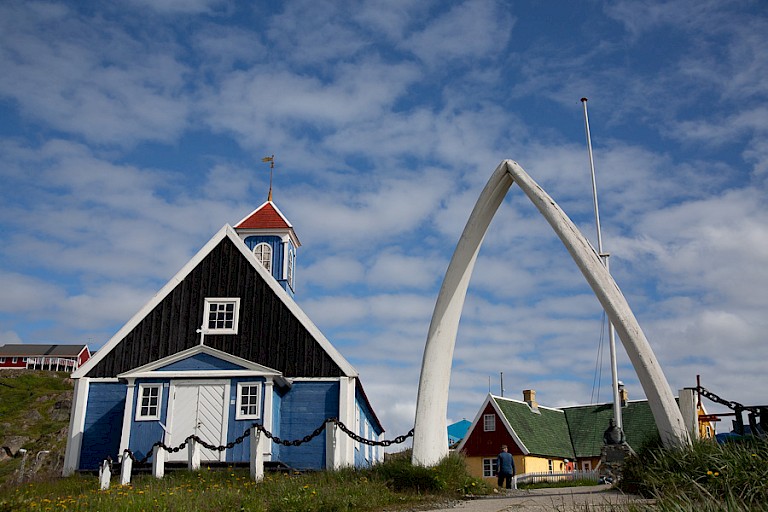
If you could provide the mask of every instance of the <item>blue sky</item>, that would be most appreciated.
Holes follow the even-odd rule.
[[[611,269],[648,337],[673,390],[694,385],[697,373],[710,390],[745,404],[766,404],[768,345],[768,185],[768,7],[760,1],[448,2],[427,0],[239,2],[223,0],[132,0],[119,3],[9,1],[0,3],[0,181],[0,343],[83,342],[99,348],[225,223],[234,224],[266,199],[269,175],[261,157],[276,154],[274,200],[294,225],[303,245],[298,256],[296,301],[361,374],[367,392],[389,434],[398,435],[412,427],[420,365],[429,322],[444,271],[479,192],[501,159],[516,159],[596,244],[581,98],[588,97],[605,249],[611,253]],[[541,405],[558,406],[610,398],[606,351],[599,389],[593,389],[602,323],[600,306],[555,235],[521,192],[513,187],[490,227],[472,279],[456,345],[448,421],[473,418],[490,385],[497,394],[502,371],[507,395],[522,399],[521,389],[535,388]],[[633,399],[644,396],[624,350],[619,346],[620,375]]]

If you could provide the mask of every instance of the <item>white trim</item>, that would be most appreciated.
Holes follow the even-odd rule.
[[[274,384],[271,379],[267,378],[263,388],[264,396],[263,405],[264,403],[264,416],[262,420],[262,424],[265,429],[270,432],[273,432],[273,416]],[[265,439],[261,440],[260,443],[263,447],[264,460],[271,461],[272,453],[272,440],[264,435]]]
[[[238,334],[239,326],[240,297],[206,297],[204,300],[204,314],[201,331],[205,334],[218,335],[229,335]],[[232,327],[227,327],[219,328],[217,327],[211,328],[209,324],[210,320],[211,306],[215,304],[220,305],[234,304],[233,310]]]
[[[291,387],[293,381],[283,377],[279,371],[230,354],[208,346],[198,345],[118,375],[121,379],[151,378],[174,379],[206,378],[210,379],[242,377],[262,377],[274,379],[280,387]],[[160,369],[172,364],[189,358],[201,353],[202,353],[244,368],[239,370],[188,370],[164,371]],[[333,382],[339,379],[334,377]]]
[[[253,420],[262,418],[261,409],[263,402],[263,393],[264,391],[262,382],[254,381],[243,381],[241,382],[237,382],[236,389],[236,399],[235,420],[246,420],[250,419]],[[242,388],[246,386],[257,388],[257,412],[254,414],[249,414],[241,412],[242,402]]]
[[[162,414],[162,407],[163,383],[140,383],[138,386],[138,402],[136,407],[134,420],[137,422],[144,421],[160,421]],[[144,397],[144,390],[157,389],[157,402],[155,406],[148,405],[147,408],[155,407],[156,411],[155,414],[142,415],[142,401]],[[147,398],[152,398],[151,395]]]
[[[123,419],[119,455],[122,455],[125,449],[129,448],[130,444],[130,433],[133,415],[133,403],[135,395],[135,379],[129,379],[126,388],[126,398]]]
[[[355,369],[328,340],[293,299],[257,261],[252,253],[231,226],[227,224],[220,229],[190,261],[148,302],[100,349],[82,366],[72,374],[72,378],[83,377],[102,360],[148,315],[181,283],[224,238],[229,238],[271,289],[309,333],[339,367],[343,375],[347,377],[355,377],[359,375]]]
[[[342,377],[338,379],[340,386],[339,392],[340,396],[339,403],[339,420],[345,424],[349,428],[353,428],[354,424],[356,404],[355,387],[356,379],[351,377]],[[341,435],[337,447],[339,457],[333,460],[339,460],[339,467],[348,466],[354,466],[354,444],[352,440],[349,436]]]
[[[74,399],[69,426],[63,471],[63,476],[71,476],[79,467],[79,463],[84,430],[85,414],[87,406],[90,379],[85,378],[75,380],[73,393]]]

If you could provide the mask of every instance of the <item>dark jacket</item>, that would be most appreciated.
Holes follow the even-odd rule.
[[[513,457],[510,453],[506,452],[501,452],[497,457],[497,465],[499,474],[504,474],[515,475],[515,468],[514,464]]]

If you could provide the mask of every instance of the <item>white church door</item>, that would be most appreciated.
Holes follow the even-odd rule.
[[[229,381],[177,381],[172,383],[170,391],[171,411],[168,428],[170,432],[169,439],[166,443],[171,448],[179,445],[190,435],[194,434],[211,445],[218,446],[226,444],[226,438],[228,418],[226,406],[229,393]],[[200,460],[204,462],[225,461],[225,451],[215,451],[200,447]],[[175,453],[169,451],[167,460],[173,462],[186,462],[188,457],[188,450],[186,448]]]

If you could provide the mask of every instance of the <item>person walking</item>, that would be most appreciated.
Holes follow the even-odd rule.
[[[512,479],[515,475],[515,467],[513,457],[508,451],[507,445],[502,445],[501,451],[497,457],[497,480],[498,486],[500,489],[504,483],[506,489],[512,489]]]

